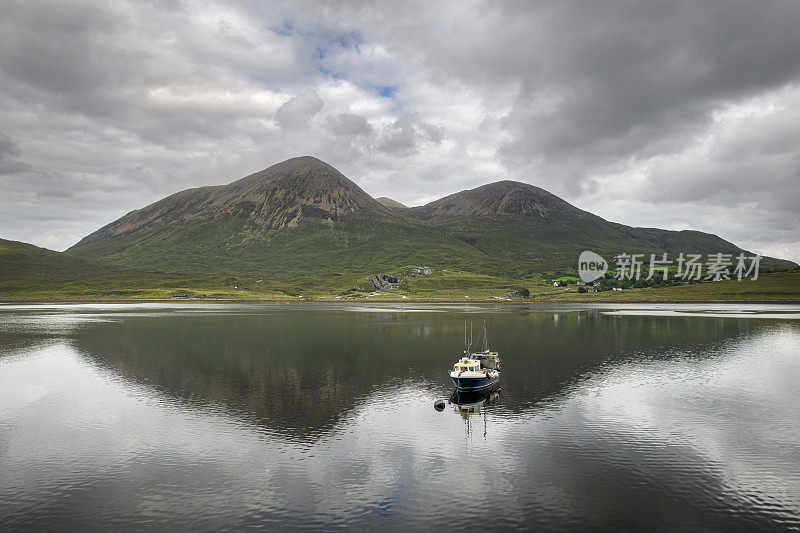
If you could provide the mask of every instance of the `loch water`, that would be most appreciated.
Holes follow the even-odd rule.
[[[0,305],[0,531],[23,531],[373,529],[406,530],[471,529],[752,531],[798,529],[800,514],[800,305],[672,305],[206,304],[154,304]],[[462,352],[465,320],[477,329],[486,320],[492,346],[502,357],[501,389],[495,394],[456,404],[448,371]],[[443,411],[433,408],[437,399],[445,399]]]

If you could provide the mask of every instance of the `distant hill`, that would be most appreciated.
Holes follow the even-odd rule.
[[[401,203],[392,199],[385,197],[379,197],[375,199],[381,204],[387,207],[399,209],[408,209],[408,206]]]
[[[33,292],[56,288],[60,291],[66,289],[74,289],[105,284],[112,280],[122,280],[142,277],[140,273],[136,273],[122,267],[108,264],[86,258],[59,252],[16,241],[0,239],[0,295],[28,291]]]
[[[558,266],[563,264],[574,266],[580,251],[588,249],[597,252],[609,259],[619,253],[670,253],[674,257],[679,253],[751,253],[713,234],[689,230],[675,231],[652,228],[632,227],[612,222],[576,207],[543,189],[529,184],[512,181],[500,181],[453,194],[420,207],[411,208],[408,214],[468,243],[487,254],[536,265]],[[761,265],[768,268],[793,268],[797,266],[793,262],[765,257]]]
[[[579,252],[588,248],[608,257],[619,252],[658,252],[741,253],[743,249],[714,235],[695,231],[670,231],[651,228],[636,228],[610,222],[576,207],[539,187],[512,181],[503,181],[456,193],[421,207],[408,208],[385,197],[377,201],[331,166],[313,157],[296,157],[229,184],[185,190],[126,215],[91,234],[69,249],[71,253],[127,267],[182,272],[253,273],[279,279],[330,277],[332,284],[343,284],[370,274],[410,265],[453,268],[494,275],[521,275],[546,269],[574,268]],[[794,268],[796,264],[766,257],[763,264],[769,268]]]

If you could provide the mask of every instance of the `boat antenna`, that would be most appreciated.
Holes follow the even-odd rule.
[[[486,322],[484,319],[483,327],[484,347],[484,351],[488,351],[489,349],[488,333],[487,328]]]
[[[473,334],[472,321],[470,321],[470,351],[471,353],[473,342]],[[469,355],[471,355],[470,353]]]

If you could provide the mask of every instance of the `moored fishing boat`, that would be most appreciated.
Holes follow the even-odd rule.
[[[500,364],[499,353],[490,350],[486,324],[484,323],[482,336],[484,349],[480,352],[473,352],[471,339],[466,343],[466,323],[465,327],[465,354],[454,366],[449,374],[458,391],[471,391],[490,390],[499,387],[500,371]]]

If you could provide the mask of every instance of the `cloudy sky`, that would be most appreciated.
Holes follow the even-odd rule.
[[[314,155],[334,165],[373,196],[387,196],[414,206],[456,191],[505,178],[536,184],[604,218],[632,225],[710,231],[753,251],[800,261],[800,2],[795,1],[497,2],[311,3],[138,1],[132,2],[14,2],[4,1],[0,31],[0,236],[61,250],[123,214],[187,187],[226,183],[296,155]]]

